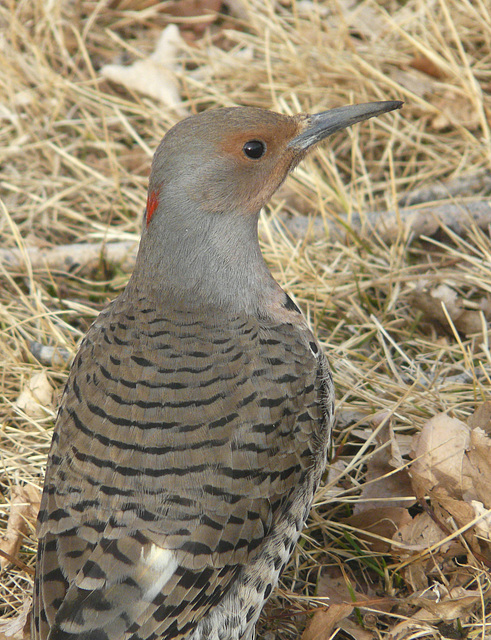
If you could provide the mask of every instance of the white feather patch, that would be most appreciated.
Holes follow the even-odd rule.
[[[148,551],[142,550],[141,561],[141,565],[142,571],[140,577],[140,583],[142,588],[144,600],[150,602],[155,598],[174,573],[178,565],[178,562],[173,552],[167,549],[161,548],[153,543]]]

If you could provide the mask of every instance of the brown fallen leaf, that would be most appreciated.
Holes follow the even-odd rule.
[[[480,427],[471,428],[466,424],[445,414],[440,414],[427,421],[419,435],[415,435],[412,455],[415,459],[409,470],[416,496],[422,497],[431,491],[436,495],[440,489],[443,496],[466,501],[476,500],[482,503],[487,509],[491,509],[491,437]],[[485,417],[488,407],[481,409],[480,416]],[[477,424],[477,417],[471,424]]]
[[[193,32],[193,36],[197,38],[201,37],[208,26],[216,20],[222,4],[222,0],[173,0],[162,3],[161,12],[174,17],[178,19],[172,22],[182,22],[178,18],[184,18],[181,28],[186,30],[186,32]],[[184,38],[188,34],[183,34]]]
[[[410,479],[407,469],[399,469],[405,464],[392,428],[390,417],[384,413],[373,416],[371,422],[372,429],[376,430],[376,441],[379,446],[371,455],[368,461],[365,481],[360,496],[355,505],[353,515],[343,520],[344,523],[359,530],[358,536],[365,541],[371,551],[385,553],[390,549],[392,536],[403,524],[411,520],[406,508],[415,502]]]
[[[417,592],[428,588],[429,582],[427,572],[427,563],[425,562],[412,561],[404,567],[401,573],[406,583],[411,586],[412,592]]]
[[[408,522],[402,525],[394,535],[393,540],[398,544],[393,546],[393,553],[402,557],[407,557],[413,553],[417,553],[424,551],[437,545],[447,537],[445,533],[433,520],[428,513],[424,512],[417,515]],[[440,552],[444,552],[450,547],[450,542],[446,541],[444,548],[440,548]]]
[[[371,455],[368,461],[365,482],[362,488],[361,494],[355,505],[353,513],[355,516],[363,512],[381,507],[394,508],[404,506],[408,507],[415,502],[408,472],[406,468],[401,468],[404,464],[390,419],[386,414],[373,416],[371,423],[372,429],[377,429],[376,441],[379,446]]]
[[[472,130],[477,129],[481,124],[480,115],[477,107],[465,93],[453,87],[449,88],[439,68],[424,57],[415,57],[407,69],[392,69],[391,78],[405,88],[420,97],[426,99],[426,104],[420,104],[417,108],[419,112],[429,120],[429,126],[438,131],[451,127],[457,127],[461,126]]]
[[[343,618],[336,627],[343,631],[344,631],[346,635],[354,640],[374,640],[374,633],[363,628],[352,620],[348,618]]]
[[[468,425],[445,414],[439,414],[425,424],[420,434],[414,437],[413,455],[415,459],[410,470],[415,493],[422,501],[426,495],[430,498],[428,513],[417,516],[411,526],[396,533],[394,540],[414,544],[418,535],[428,546],[438,543],[438,536],[446,536],[459,529],[464,529],[462,534],[475,556],[487,566],[491,566],[491,437],[479,426],[469,427],[483,423],[488,429],[490,403],[485,403],[475,413]],[[422,532],[410,529],[416,526],[419,518],[435,536],[435,540],[423,540]],[[452,542],[455,547],[454,554],[459,553],[460,542],[455,538]],[[438,554],[453,554],[449,549],[438,547]]]
[[[382,32],[387,29],[387,24],[381,19],[380,12],[375,9],[367,3],[360,3],[355,0],[338,0],[335,5],[338,11],[342,14],[344,23],[350,28],[350,31],[361,35],[369,41],[376,41]],[[312,2],[314,8],[318,3]]]
[[[478,427],[491,436],[491,401],[486,401],[478,407],[472,415],[468,418],[467,423],[470,428],[474,429]]]
[[[345,574],[340,571],[337,567],[329,567],[324,570],[318,581],[316,593],[318,598],[329,598],[329,606],[336,604],[353,604],[369,599],[365,595],[358,592],[354,589],[351,583],[348,583],[348,579]]]
[[[461,499],[456,499],[449,496],[445,493],[444,489],[440,488],[436,493],[432,492],[429,493],[436,516],[442,523],[447,524],[449,520],[449,517],[453,519],[458,528],[463,528],[471,522],[475,517],[475,511],[472,505]]]
[[[420,433],[414,437],[412,456],[414,460],[409,470],[416,496],[423,497],[440,485],[445,487],[446,493],[452,497],[462,498],[463,493],[471,489],[471,482],[462,473],[464,455],[470,444],[470,429],[466,424],[443,413],[432,417],[423,427]]]
[[[456,528],[462,529],[466,529],[462,534],[475,556],[485,560],[482,552],[486,553],[485,547],[489,546],[485,541],[482,547],[480,541],[476,536],[476,534],[486,539],[489,533],[489,524],[486,519],[490,512],[487,510],[481,502],[475,501],[468,502],[452,498],[446,495],[444,488],[439,488],[435,493],[430,492],[432,506],[436,519],[448,528],[449,533]],[[478,517],[482,518],[470,528],[467,526],[474,521]]]
[[[491,511],[484,506],[481,502],[473,500],[470,503],[474,511],[474,516],[480,518],[479,521],[475,524],[476,536],[488,542],[488,548],[491,541]]]
[[[434,638],[436,640],[440,640],[441,636],[438,631],[427,624],[423,622],[412,619],[407,619],[399,623],[392,629],[390,631],[387,636],[387,640],[414,640],[417,638],[422,638],[425,640],[430,640],[430,638]]]
[[[390,74],[392,79],[406,89],[417,96],[424,98],[423,97],[430,95],[435,91],[438,84],[436,80],[426,74],[414,69],[402,70],[404,69],[393,69]]]
[[[402,571],[405,580],[412,588],[414,593],[428,588],[428,573],[435,567],[435,563],[440,564],[447,558],[453,558],[461,553],[465,553],[465,549],[459,539],[447,540],[448,536],[426,511],[415,516],[410,522],[403,525],[393,536],[394,543],[391,551],[391,555],[410,562],[406,564]],[[430,554],[425,553],[428,549],[432,549]]]
[[[415,614],[414,618],[425,621],[431,622],[450,621],[458,619],[466,620],[471,615],[473,607],[487,594],[476,590],[467,590],[459,586],[453,588],[448,590],[442,585],[436,585],[430,590],[428,590],[422,594],[416,594],[410,597],[409,601],[423,608]]]
[[[345,519],[342,522],[357,529],[357,537],[365,541],[366,546],[373,552],[387,553],[391,546],[391,540],[397,531],[412,521],[407,508],[401,507],[393,507],[389,506],[385,507],[378,506]]]
[[[424,55],[418,54],[410,61],[409,66],[425,74],[434,78],[441,79],[445,78],[446,74],[442,70],[436,63]]]
[[[326,609],[320,609],[315,612],[313,616],[302,635],[300,640],[328,640],[336,626],[341,620],[351,614],[354,606],[344,603],[342,604],[332,604]]]
[[[15,559],[23,540],[23,535],[27,529],[27,520],[34,521],[39,510],[41,494],[38,489],[29,485],[23,486],[12,486],[11,491],[10,511],[6,529],[3,535],[0,536],[0,549]],[[4,569],[9,565],[9,561],[4,557],[0,556],[0,568]]]
[[[331,567],[325,567],[317,583],[316,595],[320,598],[328,598],[330,606],[334,604],[349,604],[355,607],[362,608],[369,608],[371,612],[376,611],[386,613],[390,611],[394,606],[395,600],[389,597],[380,597],[370,585],[366,583],[363,586],[364,592],[360,591],[360,586],[353,583],[339,567],[335,566]]]
[[[491,509],[491,439],[487,433],[479,427],[471,429],[469,450],[465,453],[463,474],[470,479],[472,487],[463,497],[470,500],[477,500],[483,503],[487,509]]]
[[[491,299],[483,298],[480,302],[478,308],[469,309],[464,306],[464,301],[457,292],[446,284],[441,284],[435,287],[430,287],[426,281],[420,281],[410,296],[410,300],[415,307],[422,311],[428,320],[438,322],[450,331],[448,317],[457,330],[466,335],[482,333],[483,329],[482,313],[486,321],[491,319]]]

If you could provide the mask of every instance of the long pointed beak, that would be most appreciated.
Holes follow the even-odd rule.
[[[401,101],[383,101],[346,106],[326,111],[306,117],[303,131],[290,141],[288,145],[289,147],[299,151],[306,150],[315,144],[334,133],[361,121],[374,117],[393,110],[402,108],[404,103]]]

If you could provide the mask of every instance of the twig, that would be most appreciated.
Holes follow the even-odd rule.
[[[34,576],[35,570],[17,558],[10,554],[0,549],[0,557],[4,558],[10,562],[30,575]]]
[[[453,180],[431,184],[426,187],[406,192],[399,200],[398,204],[403,207],[440,200],[444,200],[450,197],[467,197],[478,194],[488,194],[491,190],[491,173],[485,170],[481,170],[474,173],[459,177]]]
[[[117,265],[125,272],[131,272],[134,266],[137,246],[137,241],[122,241],[124,242],[101,243],[78,243],[59,246],[47,249],[40,249],[36,247],[26,247],[25,250],[33,270],[43,269],[60,270],[67,272],[73,272],[82,267],[96,266],[102,260],[111,265]],[[19,270],[24,268],[24,261],[23,252],[18,249],[0,249],[0,263],[11,270]]]
[[[349,224],[336,223],[318,218],[312,219],[304,217],[289,217],[280,213],[277,217],[293,236],[300,238],[308,234],[324,238],[327,232],[332,239],[342,238],[351,233],[357,234],[363,231],[364,236],[376,234],[386,241],[391,242],[397,238],[401,231],[402,226],[409,227],[413,239],[422,236],[433,236],[441,226],[447,227],[459,235],[466,235],[471,223],[481,228],[487,228],[491,223],[491,200],[458,204],[450,203],[414,208],[402,208],[397,211],[393,210],[382,212],[370,212],[362,217],[357,213],[353,214]]]

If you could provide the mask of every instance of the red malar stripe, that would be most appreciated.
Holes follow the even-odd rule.
[[[148,194],[146,209],[146,222],[147,226],[148,226],[157,206],[159,202],[159,191],[153,191]]]

